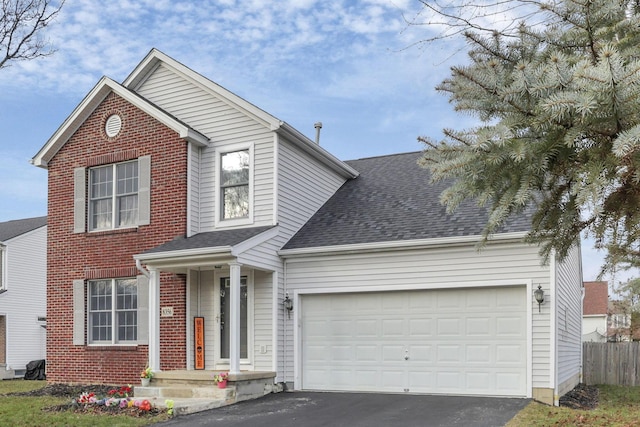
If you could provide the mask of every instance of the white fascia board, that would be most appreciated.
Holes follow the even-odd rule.
[[[174,71],[203,89],[204,90],[213,94],[229,105],[242,111],[262,123],[266,126],[271,127],[277,124],[279,120],[273,116],[239,96],[235,94],[191,69],[160,51],[154,48],[149,53],[127,78],[123,83],[124,86],[135,91],[143,84],[146,79],[159,64],[163,63]]]
[[[184,124],[152,104],[131,92],[113,80],[103,76],[100,80],[83,100],[74,110],[31,161],[34,165],[45,168],[48,162],[64,145],[67,141],[93,112],[109,93],[113,92],[144,112],[164,124],[186,140],[201,146],[208,146],[208,138]]]
[[[344,162],[334,156],[322,147],[285,122],[280,121],[277,125],[271,127],[272,130],[285,137],[296,146],[335,171],[345,178],[350,179],[356,178],[359,174],[359,172]]]
[[[241,242],[235,245],[231,249],[231,255],[236,257],[240,255],[248,250],[269,240],[278,236],[279,232],[279,226],[276,226],[259,234]]]
[[[39,151],[31,160],[32,164],[46,169],[49,161],[62,147],[70,137],[104,99],[111,90],[104,83],[109,79],[103,76],[100,80],[84,98]]]
[[[351,253],[376,252],[384,251],[428,248],[459,245],[467,245],[473,243],[477,243],[481,241],[481,236],[477,235],[470,236],[451,237],[428,239],[404,240],[398,241],[382,242],[364,243],[348,245],[341,245],[279,250],[278,254],[285,258],[290,258],[301,257],[309,255],[329,255]],[[522,241],[527,232],[514,232],[493,235],[489,239],[490,242],[510,241]]]
[[[231,255],[231,246],[222,246],[220,247],[214,247],[179,250],[144,254],[137,254],[133,255],[134,260],[138,260],[146,264],[156,264],[157,262],[161,262],[169,260],[177,260],[209,258],[213,256],[226,255]]]

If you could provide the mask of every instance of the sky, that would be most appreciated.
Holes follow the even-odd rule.
[[[466,128],[474,123],[472,118],[455,113],[447,98],[435,90],[435,86],[448,76],[450,67],[466,62],[463,44],[451,39],[427,45],[416,43],[437,34],[441,27],[407,24],[421,17],[421,3],[417,0],[169,0],[67,0],[60,14],[44,36],[56,51],[52,56],[31,61],[15,62],[0,73],[0,221],[46,215],[47,170],[31,166],[30,160],[104,74],[121,83],[152,48],[156,48],[289,124],[311,138],[315,138],[314,122],[323,122],[320,145],[339,158],[345,160],[421,150],[418,135],[441,139],[443,128]],[[595,280],[602,258],[587,240],[582,244],[584,280]]]

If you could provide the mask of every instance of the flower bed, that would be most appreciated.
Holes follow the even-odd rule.
[[[127,415],[139,417],[151,417],[159,415],[163,413],[173,414],[173,401],[166,401],[168,410],[162,410],[155,407],[147,399],[136,399],[130,396],[132,392],[131,386],[123,386],[118,388],[111,388],[105,395],[99,395],[94,392],[83,391],[78,397],[73,399],[70,403],[55,406],[45,409],[53,412],[64,411],[85,412],[118,415]]]

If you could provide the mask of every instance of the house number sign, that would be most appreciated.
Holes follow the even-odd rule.
[[[162,307],[161,310],[161,317],[171,317],[174,315],[174,311],[173,307]]]

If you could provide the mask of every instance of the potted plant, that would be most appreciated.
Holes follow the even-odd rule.
[[[222,373],[215,374],[213,380],[214,378],[214,382],[218,385],[218,388],[222,388],[220,389],[226,388],[228,379],[228,373],[226,372],[220,372]]]
[[[153,376],[153,373],[150,367],[147,366],[140,374],[141,381],[141,385],[144,387],[149,386],[150,381]]]

